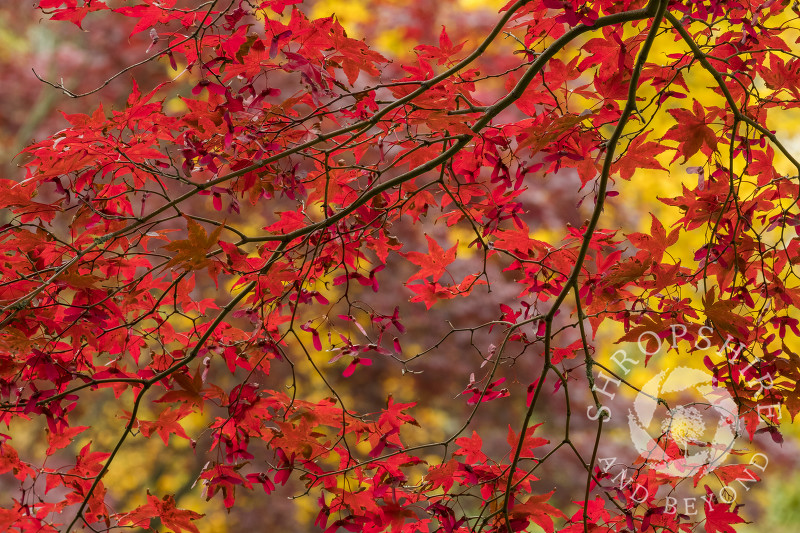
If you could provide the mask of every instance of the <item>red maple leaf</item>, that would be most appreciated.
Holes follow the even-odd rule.
[[[439,47],[424,45],[420,45],[414,48],[420,51],[422,56],[427,59],[436,59],[439,65],[444,65],[454,55],[461,51],[466,43],[466,40],[460,44],[453,46],[444,25],[439,38]]]
[[[424,302],[426,306],[426,309],[430,309],[438,300],[449,299],[453,298],[455,295],[448,288],[436,283],[425,282],[427,283],[407,285],[409,289],[417,294],[409,300],[415,302]]]
[[[40,0],[38,7],[46,14],[50,14],[52,20],[63,20],[71,22],[82,29],[82,22],[84,18],[89,12],[101,10],[108,8],[104,2],[97,0],[93,2],[87,2],[82,6],[77,6],[77,0]],[[53,9],[53,11],[43,11],[46,9]],[[64,3],[67,6],[61,7]]]
[[[205,230],[203,226],[186,216],[188,235],[187,239],[173,241],[163,246],[164,249],[176,253],[166,264],[165,267],[178,266],[188,271],[201,269],[211,264],[211,260],[206,257],[207,253],[212,246],[216,245],[222,230],[225,224],[218,225],[210,235]]]
[[[677,242],[680,229],[675,227],[668,236],[663,225],[651,212],[651,223],[650,234],[640,233],[633,233],[627,236],[629,241],[641,250],[645,250],[651,254],[652,261],[656,262],[660,262],[666,249]]]
[[[710,499],[705,506],[705,512],[706,516],[705,529],[706,533],[736,533],[732,525],[746,522],[738,513],[738,505],[731,511],[731,503],[717,502]],[[713,495],[708,487],[706,488],[711,498]]]
[[[548,245],[541,241],[531,238],[529,226],[523,220],[520,225],[515,224],[506,230],[498,231],[493,235],[497,238],[492,243],[492,248],[506,250],[513,253],[530,254],[537,252],[543,253],[549,249]]]
[[[191,413],[192,409],[184,405],[174,409],[168,408],[161,412],[157,420],[153,421],[138,420],[140,432],[145,436],[149,438],[153,432],[158,433],[165,445],[169,445],[169,435],[175,434],[188,440],[188,436],[179,422],[181,420]]]
[[[161,500],[147,491],[147,497],[148,503],[132,511],[121,516],[118,521],[120,525],[130,525],[141,528],[149,528],[152,518],[159,518],[165,527],[177,533],[188,531],[192,533],[199,533],[198,528],[191,522],[205,516],[190,510],[178,509],[174,497],[170,495],[165,496]]]
[[[422,280],[431,275],[433,282],[437,282],[446,271],[446,267],[455,260],[457,252],[457,243],[451,248],[446,251],[433,239],[426,234],[425,236],[428,242],[429,249],[429,253],[411,252],[404,253],[403,256],[413,263],[421,267],[420,271],[409,278],[409,282],[419,279]]]
[[[617,160],[612,168],[612,172],[619,172],[621,178],[625,180],[630,180],[634,175],[638,169],[666,170],[660,162],[654,157],[667,149],[662,144],[654,142],[645,142],[647,133],[633,139],[627,149],[626,153]]]
[[[532,521],[548,533],[554,533],[554,527],[553,518],[566,518],[566,516],[558,509],[547,503],[554,491],[549,492],[551,493],[530,496],[524,503],[514,506],[510,514],[514,518],[525,518]]]
[[[387,408],[382,411],[378,423],[381,428],[400,428],[404,423],[409,423],[415,426],[419,427],[419,425],[413,417],[403,412],[413,407],[417,403],[398,403],[394,401],[392,395],[388,395]]]
[[[698,101],[694,99],[692,111],[681,109],[672,109],[668,111],[678,123],[671,127],[664,136],[663,139],[675,140],[680,142],[677,152],[673,161],[680,155],[684,156],[684,163],[693,155],[699,151],[704,144],[713,151],[717,151],[717,138],[715,133],[708,125],[711,121],[711,117],[707,116],[704,108]]]
[[[46,452],[47,455],[52,455],[56,451],[69,445],[72,441],[74,437],[89,428],[89,426],[77,426],[73,427],[67,428],[58,432],[47,430],[49,447]]]
[[[525,438],[521,450],[522,456],[534,457],[534,448],[543,446],[549,443],[547,439],[533,436],[534,432],[541,424],[537,424],[528,428],[527,427]],[[519,435],[515,433],[509,424],[508,429],[507,441],[512,450],[516,450],[519,440]]]
[[[460,464],[456,459],[452,459],[447,462],[431,467],[425,477],[426,483],[430,485],[433,490],[437,489],[441,487],[446,494],[449,491],[454,482],[454,474],[458,471]]]
[[[462,455],[466,456],[466,462],[470,464],[483,464],[487,458],[481,451],[482,445],[482,440],[476,431],[473,432],[471,437],[459,437],[455,442],[460,448],[452,455]]]

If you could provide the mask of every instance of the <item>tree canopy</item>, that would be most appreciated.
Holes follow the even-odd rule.
[[[57,131],[26,146],[0,184],[0,415],[8,430],[0,436],[0,484],[9,496],[0,507],[0,526],[9,531],[215,530],[215,508],[248,525],[301,523],[312,530],[371,532],[731,532],[747,520],[746,493],[768,473],[764,442],[783,442],[784,427],[800,410],[800,281],[793,265],[800,262],[800,168],[794,124],[800,116],[800,9],[790,0],[514,0],[492,11],[466,2],[362,0],[353,4],[294,0],[38,0],[40,24],[78,32],[122,31],[113,45],[118,70],[87,81],[76,72],[38,72],[25,78],[66,101]]]

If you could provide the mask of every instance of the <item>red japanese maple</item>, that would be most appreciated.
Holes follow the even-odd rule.
[[[737,505],[709,494],[703,514],[674,513],[664,495],[685,481],[659,472],[647,460],[629,466],[627,483],[619,483],[597,460],[609,411],[597,376],[625,377],[602,365],[594,343],[601,331],[625,331],[619,342],[640,342],[650,357],[660,346],[693,354],[704,339],[713,354],[695,356],[733,397],[750,440],[759,432],[779,439],[780,408],[800,412],[799,360],[786,339],[798,332],[800,241],[797,237],[800,165],[777,128],[780,114],[800,106],[795,38],[800,22],[789,1],[512,0],[484,26],[442,28],[435,40],[420,29],[430,7],[375,1],[373,8],[407,22],[407,39],[419,39],[413,55],[392,59],[365,40],[349,36],[335,17],[312,19],[299,1],[39,0],[38,7],[47,17],[85,27],[94,18],[150,37],[145,62],[160,62],[172,74],[157,86],[139,89],[135,64],[107,82],[131,85],[126,105],[64,115],[70,126],[25,149],[24,177],[0,181],[4,225],[0,234],[0,402],[8,431],[0,445],[0,475],[19,489],[0,511],[2,530],[27,532],[151,528],[196,532],[203,527],[203,509],[182,509],[179,496],[143,489],[131,507],[105,483],[123,449],[138,440],[189,441],[202,466],[191,474],[194,490],[232,510],[245,490],[268,500],[275,491],[312,498],[320,509],[314,526],[324,531],[528,531],[694,531],[731,531],[744,520]],[[665,172],[672,159],[672,180],[691,173],[680,194],[660,200],[680,218],[671,227],[649,214],[649,232],[624,231],[604,207],[630,205],[613,183]],[[457,389],[445,438],[420,439],[419,406],[452,383]],[[555,185],[573,211],[544,233],[532,193]],[[399,401],[375,383],[390,372],[411,381],[434,375],[416,401]],[[597,411],[588,445],[570,433],[576,396]],[[103,445],[89,406],[99,401],[120,420],[112,446]],[[46,431],[47,450],[17,450],[15,432],[22,427]],[[579,485],[546,470],[555,454],[582,473]],[[693,98],[690,75],[711,83],[716,99]],[[703,242],[690,259],[676,257],[699,233]],[[663,453],[676,460],[687,454],[666,438]],[[565,418],[556,416],[548,396],[565,399]],[[746,475],[747,468],[734,464],[722,482]],[[693,486],[707,484],[711,469],[700,469]],[[45,82],[69,96],[82,98],[63,83]],[[203,420],[201,431],[188,430],[189,420]],[[451,341],[466,349],[452,357]]]

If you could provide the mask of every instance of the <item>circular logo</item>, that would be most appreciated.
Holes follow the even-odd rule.
[[[631,439],[637,450],[652,469],[671,477],[691,477],[700,472],[707,473],[721,464],[732,448],[737,435],[738,412],[735,402],[726,389],[714,386],[711,375],[703,371],[685,367],[679,367],[669,371],[663,371],[646,383],[637,395],[628,416]],[[698,400],[671,408],[663,419],[657,420],[656,413],[658,406],[664,402],[671,404],[669,399],[690,394]]]

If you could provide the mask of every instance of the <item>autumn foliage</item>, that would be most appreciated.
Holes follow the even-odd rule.
[[[380,48],[378,31],[351,37],[336,17],[314,18],[300,1],[38,0],[43,24],[71,23],[83,30],[93,19],[126,27],[133,47],[148,43],[140,64],[161,64],[162,81],[151,87],[137,82],[138,62],[110,77],[107,84],[127,87],[127,102],[64,115],[67,126],[20,153],[21,175],[0,181],[0,412],[8,433],[0,435],[0,476],[14,498],[1,504],[0,530],[19,532],[145,529],[196,532],[204,528],[206,509],[182,506],[181,496],[194,492],[234,513],[244,497],[268,510],[271,498],[294,496],[314,504],[313,528],[322,531],[564,532],[685,531],[729,532],[746,520],[739,505],[719,497],[718,486],[748,473],[737,461],[681,478],[658,473],[646,459],[629,465],[624,484],[597,461],[609,420],[599,415],[608,399],[598,387],[601,376],[625,378],[604,354],[632,342],[653,355],[661,347],[695,362],[735,399],[744,444],[762,435],[781,440],[780,426],[798,413],[800,281],[793,265],[800,262],[800,164],[782,136],[782,120],[800,107],[797,8],[788,0],[590,0],[516,0],[467,30],[440,26],[433,41],[419,31],[427,3],[371,2],[373,13],[393,12],[414,52]],[[146,486],[123,499],[108,482],[126,449],[145,439],[199,458],[181,495]],[[674,511],[667,496],[686,485],[704,496],[697,515]],[[676,184],[673,195],[651,194],[644,205],[626,195],[625,186],[665,181]],[[441,439],[417,414],[447,401],[450,423]],[[562,204],[558,228],[544,223],[535,206],[537,193]],[[102,95],[103,85],[84,94],[43,75],[47,88],[77,99]],[[33,431],[46,446],[21,450],[16,432]],[[658,444],[676,460],[687,452],[665,437]],[[117,422],[101,428],[95,418],[97,404]],[[623,225],[623,210],[637,211],[641,228]],[[557,478],[553,458],[581,479]]]

